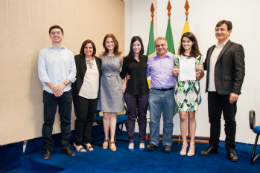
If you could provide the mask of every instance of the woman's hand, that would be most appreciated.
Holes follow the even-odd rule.
[[[204,73],[203,66],[201,65],[199,65],[195,67],[196,72],[197,70],[196,75],[196,80],[198,80],[198,81],[202,79],[204,75]]]
[[[124,93],[126,89],[126,81],[123,85],[122,89],[122,93]]]
[[[203,69],[202,65],[199,65],[195,67],[195,70],[203,71]]]
[[[100,60],[101,59],[104,53],[105,52],[101,52],[99,56]]]
[[[177,68],[175,68],[172,70],[172,74],[176,77],[178,77],[179,71],[181,71]]]
[[[130,79],[130,75],[127,74],[126,77],[127,81]]]

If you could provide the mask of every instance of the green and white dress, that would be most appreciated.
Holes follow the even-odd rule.
[[[175,99],[177,107],[177,111],[186,112],[197,112],[198,108],[198,105],[200,97],[200,91],[199,82],[196,80],[189,80],[185,81],[177,81],[175,92]],[[189,56],[183,55],[179,55],[176,57],[175,64],[175,68],[179,68],[179,60],[181,59],[185,59],[194,58]],[[197,56],[199,57],[195,58],[195,66],[203,64],[202,63],[202,56]]]

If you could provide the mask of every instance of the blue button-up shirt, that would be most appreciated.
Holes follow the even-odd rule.
[[[147,77],[150,76],[151,76],[151,80],[150,85],[151,88],[162,89],[171,88],[175,86],[176,84],[176,80],[175,76],[171,72],[174,67],[175,55],[168,52],[167,53],[163,58],[158,57],[156,53],[148,58],[147,65]]]
[[[74,83],[76,79],[75,77],[76,75],[76,68],[73,53],[69,50],[66,48],[62,46],[59,50],[55,47],[52,45],[48,47],[41,50],[39,54],[38,65],[38,72],[39,78],[43,85],[43,90],[44,90],[50,93],[54,93],[52,91],[45,83],[50,82],[55,86],[62,83],[63,82],[67,79]],[[70,91],[71,87],[69,83],[63,90],[63,92]]]

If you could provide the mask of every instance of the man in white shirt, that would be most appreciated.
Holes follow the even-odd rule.
[[[232,23],[229,21],[223,20],[218,22],[215,29],[215,35],[218,40],[216,44],[208,49],[206,59],[204,65],[204,69],[207,70],[206,92],[208,92],[208,105],[210,128],[210,141],[209,139],[210,146],[205,150],[199,153],[202,155],[218,154],[218,146],[220,134],[221,115],[223,111],[223,115],[225,122],[225,126],[226,142],[225,146],[227,150],[227,155],[230,161],[237,161],[238,158],[234,150],[236,145],[235,146],[236,123],[235,117],[237,109],[237,101],[240,94],[244,78],[245,72],[244,51],[241,45],[230,41],[229,38],[232,31]]]
[[[69,142],[71,134],[71,118],[72,98],[71,87],[70,82],[75,82],[76,70],[73,54],[71,51],[62,46],[62,40],[64,36],[62,27],[55,25],[49,28],[49,36],[52,42],[52,45],[48,47],[41,50],[39,55],[38,66],[38,72],[39,78],[43,85],[43,92],[44,114],[44,123],[42,129],[42,134],[45,152],[42,159],[50,159],[54,146],[52,135],[53,125],[58,104],[61,124],[60,124],[62,136],[61,142],[62,146],[62,153],[71,156],[75,156],[74,152],[71,151]]]

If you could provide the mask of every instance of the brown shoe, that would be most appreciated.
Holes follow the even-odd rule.
[[[46,160],[51,158],[52,152],[46,149],[44,155],[43,154],[43,159],[45,159]]]
[[[199,153],[201,156],[205,156],[213,154],[218,154],[218,149],[213,147],[214,146],[209,146],[206,150],[202,151]]]
[[[111,144],[114,144],[115,146],[115,141],[110,141],[109,143],[109,147],[111,151],[116,151],[116,145],[115,147],[111,147]]]
[[[104,139],[104,142],[102,146],[103,149],[107,149],[108,147],[108,145],[109,139]]]

